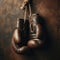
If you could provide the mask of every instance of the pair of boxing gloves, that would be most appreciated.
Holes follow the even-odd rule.
[[[17,27],[14,32],[13,34],[12,41],[12,46],[14,50],[18,53],[23,53],[31,49],[38,48],[36,47],[41,47],[43,43],[41,39],[40,41],[40,37],[42,33],[42,28],[40,22],[39,24],[39,19],[37,14],[33,14],[32,17],[32,21],[30,22],[27,18],[24,22],[24,19],[19,19],[17,22]]]

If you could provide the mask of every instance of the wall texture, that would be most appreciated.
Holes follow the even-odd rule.
[[[0,0],[0,60],[60,60],[60,39],[59,41],[60,37],[59,38],[60,34],[60,30],[59,32],[60,28],[60,10],[59,5],[60,7],[60,1],[56,0],[33,0],[33,7],[37,13],[41,14],[39,15],[43,17],[45,22],[46,22],[46,25],[48,33],[50,36],[49,38],[52,42],[52,46],[51,47],[47,46],[49,47],[48,50],[41,50],[35,51],[34,55],[29,56],[19,55],[14,52],[11,48],[11,40],[14,29],[16,25],[16,22],[17,18],[22,18],[23,14],[23,11],[20,10],[20,6],[23,0]]]

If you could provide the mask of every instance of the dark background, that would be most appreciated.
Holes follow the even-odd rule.
[[[43,17],[46,23],[47,30],[50,37],[49,37],[48,41],[51,40],[52,44],[51,45],[53,46],[49,47],[51,46],[48,46],[49,48],[45,50],[39,50],[34,53],[34,56],[33,54],[30,56],[19,55],[14,52],[11,47],[11,41],[12,35],[16,25],[16,22],[17,18],[24,18],[22,17],[23,15],[23,11],[20,10],[20,4],[21,4],[23,0],[0,0],[0,60],[60,60],[60,30],[59,32],[60,28],[60,10],[59,5],[60,7],[60,1],[56,0],[33,0],[33,7],[36,11],[37,12]]]

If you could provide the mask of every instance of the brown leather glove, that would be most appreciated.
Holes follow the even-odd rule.
[[[23,42],[21,43],[21,37],[19,35],[19,30],[17,29],[16,28],[13,34],[12,41],[12,46],[15,52],[16,51],[18,53],[23,53],[27,51],[29,49],[27,45],[21,44],[23,43],[25,42]]]

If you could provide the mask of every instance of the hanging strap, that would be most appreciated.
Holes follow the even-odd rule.
[[[30,27],[30,31],[33,32],[33,20],[31,19],[33,19],[32,15],[32,11],[30,3],[29,6],[29,17]]]
[[[33,19],[32,18],[32,11],[30,3],[29,5],[29,20]]]
[[[27,18],[27,6],[25,6],[24,13],[24,23]]]
[[[32,18],[32,11],[31,6],[32,5],[28,4],[25,6],[24,13],[24,19],[25,21],[27,17]],[[27,7],[27,5],[28,5],[28,6]],[[28,14],[28,15],[27,16],[27,14]]]

